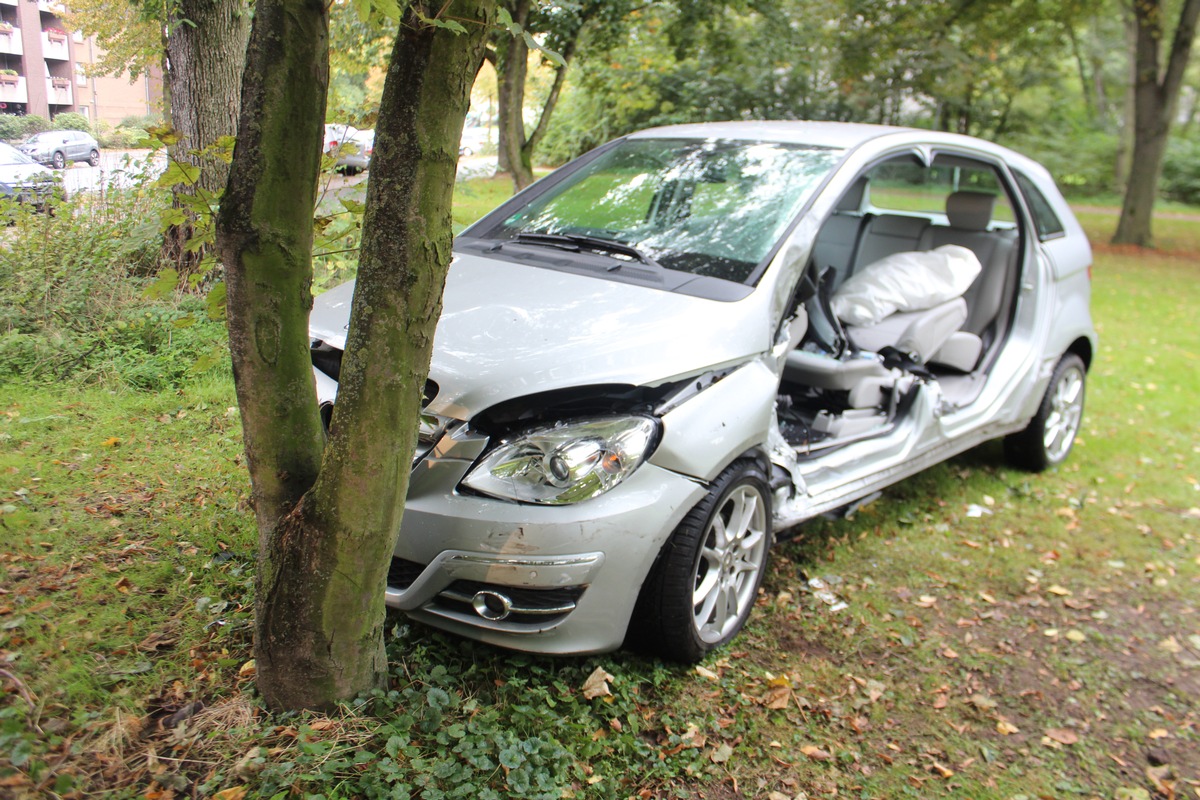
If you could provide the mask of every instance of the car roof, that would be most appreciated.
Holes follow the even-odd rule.
[[[774,141],[827,147],[852,148],[872,139],[904,132],[915,132],[919,129],[859,123],[807,121],[733,121],[674,125],[649,129],[632,134],[630,138],[709,138],[758,141]]]

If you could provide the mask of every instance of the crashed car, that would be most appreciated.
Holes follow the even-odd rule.
[[[631,644],[677,661],[694,662],[734,638],[751,614],[774,540],[794,535],[808,518],[853,506],[887,486],[979,444],[1002,437],[1011,463],[1036,472],[1065,460],[1082,421],[1085,379],[1097,342],[1089,311],[1091,253],[1084,234],[1044,167],[1012,151],[971,137],[922,130],[836,123],[734,122],[661,127],[612,141],[549,175],[459,234],[447,282],[404,517],[388,576],[387,603],[428,624],[509,648],[547,653],[591,653]],[[314,372],[325,414],[334,404],[353,288],[349,283],[318,298],[311,319]]]

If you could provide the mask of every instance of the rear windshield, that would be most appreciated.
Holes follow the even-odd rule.
[[[510,240],[521,234],[545,234],[592,237],[635,247],[667,269],[745,283],[789,227],[799,211],[842,156],[843,150],[774,142],[679,139],[632,139],[622,142],[512,214],[483,237]]]

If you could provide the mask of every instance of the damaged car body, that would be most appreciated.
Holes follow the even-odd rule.
[[[698,660],[736,635],[752,610],[772,543],[816,515],[844,508],[905,477],[986,441],[1003,437],[1010,462],[1036,472],[1065,460],[1081,423],[1086,375],[1096,343],[1089,311],[1091,250],[1046,169],[1010,150],[968,137],[920,130],[836,123],[761,122],[684,125],[641,132],[597,148],[513,198],[456,237],[403,520],[388,578],[387,604],[429,624],[506,647],[548,653],[596,653],[629,644],[681,662]],[[350,283],[318,297],[311,320],[313,367],[325,420],[333,404],[353,289]]]

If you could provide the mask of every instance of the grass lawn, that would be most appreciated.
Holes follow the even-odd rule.
[[[71,386],[0,385],[0,797],[324,797],[488,797],[935,798],[1200,798],[1200,432],[1193,407],[1200,392],[1200,223],[1166,218],[1155,225],[1166,254],[1097,248],[1092,307],[1102,339],[1091,370],[1085,427],[1065,466],[1037,477],[1006,468],[997,444],[986,445],[893,487],[850,519],[812,522],[777,551],[754,618],[742,637],[694,670],[629,655],[550,659],[503,652],[394,619],[390,688],[334,716],[267,717],[255,700],[249,636],[255,543],[232,384],[226,375],[155,395]],[[479,180],[458,193],[460,224],[506,195],[507,186]],[[1104,241],[1117,217],[1098,209],[1082,216],[1095,241]],[[585,682],[603,677],[609,693],[585,697]]]

